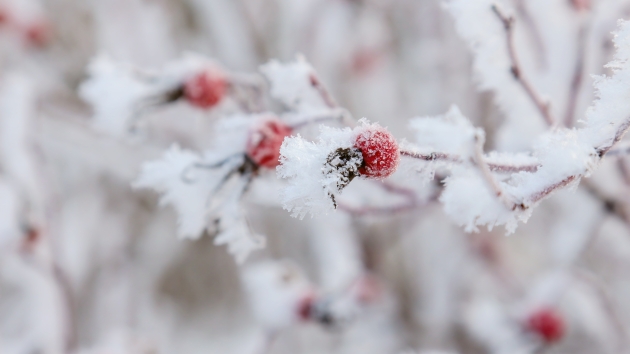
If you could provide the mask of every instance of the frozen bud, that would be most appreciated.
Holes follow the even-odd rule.
[[[275,117],[272,117],[256,124],[249,134],[246,149],[246,153],[251,160],[259,166],[269,168],[274,168],[279,165],[280,148],[285,138],[291,135],[293,129]]]
[[[548,308],[543,308],[532,312],[527,319],[526,328],[537,335],[547,343],[551,343],[556,342],[564,337],[565,329],[565,325],[564,320],[556,310]]]
[[[309,213],[314,216],[324,214],[337,208],[337,197],[348,184],[356,177],[381,179],[387,177],[396,170],[400,157],[397,143],[388,131],[376,124],[371,124],[365,119],[361,119],[358,126],[353,129],[348,128],[340,129],[322,126],[318,140],[311,142],[298,135],[286,138],[280,148],[281,162],[277,169],[279,177],[288,179],[288,184],[281,195],[284,208],[292,212],[293,216],[302,218]]]
[[[223,72],[218,68],[212,67],[198,73],[187,80],[184,85],[184,96],[187,101],[194,106],[206,109],[217,105],[225,95],[227,90],[227,80]]]
[[[327,175],[334,174],[337,176],[336,181],[336,185],[338,192],[344,189],[353,179],[359,175],[359,171],[363,163],[363,158],[360,150],[353,148],[339,148],[328,155],[323,171]]]
[[[398,145],[394,137],[385,129],[377,125],[372,125],[367,127],[357,135],[354,146],[360,151],[363,159],[363,163],[359,170],[360,174],[365,177],[382,179],[387,177],[397,170],[400,158]]]

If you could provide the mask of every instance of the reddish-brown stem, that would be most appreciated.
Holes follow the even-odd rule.
[[[548,125],[553,126],[556,121],[551,115],[550,104],[543,99],[534,88],[530,81],[523,74],[521,66],[517,56],[514,41],[514,24],[515,20],[512,16],[508,16],[502,13],[500,9],[495,4],[491,8],[501,21],[505,29],[508,53],[511,63],[511,73],[524,90],[527,95],[538,110]]]
[[[310,82],[313,88],[315,88],[320,95],[326,105],[330,108],[337,108],[338,106],[337,102],[334,99],[327,89],[321,82],[315,73],[310,74]]]
[[[523,210],[528,208],[533,204],[543,199],[556,190],[560,189],[583,177],[586,171],[578,174],[567,176],[560,180],[550,183],[548,186],[524,199],[520,204],[516,204],[515,207]],[[611,143],[600,147],[596,147],[595,149],[600,159],[611,150],[614,145],[619,142],[630,128],[630,119],[629,119],[622,124],[621,124],[615,133]]]
[[[401,156],[404,156],[426,161],[436,161],[436,160],[460,163],[464,161],[458,156],[439,152],[433,152],[424,154],[422,153],[404,150],[400,151]]]
[[[464,159],[456,155],[438,152],[422,153],[404,150],[400,151],[401,156],[413,158],[426,161],[442,161],[458,163],[463,163]],[[538,164],[515,165],[487,162],[485,163],[492,172],[503,173],[532,172],[536,172],[539,166]]]
[[[542,68],[546,67],[547,63],[545,46],[540,31],[525,4],[525,0],[517,0],[516,5],[517,9],[520,14],[524,24],[530,32],[530,36],[537,53],[539,65]]]

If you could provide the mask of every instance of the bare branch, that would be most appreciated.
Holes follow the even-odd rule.
[[[460,163],[464,161],[458,156],[439,152],[432,152],[427,154],[423,154],[418,152],[409,151],[405,150],[400,151],[401,156],[404,156],[426,161],[434,161],[439,160],[444,161]]]
[[[508,53],[511,63],[511,72],[514,77],[520,84],[532,102],[536,107],[548,125],[553,126],[556,121],[551,115],[550,104],[549,102],[543,99],[530,82],[523,74],[522,69],[517,57],[514,42],[514,24],[515,20],[512,16],[508,16],[502,13],[500,9],[495,4],[491,7],[493,11],[501,21],[505,29],[507,43]]]
[[[401,156],[413,158],[426,161],[443,161],[457,163],[462,163],[466,160],[459,156],[440,152],[422,153],[405,150],[400,151]],[[485,158],[484,159],[485,163],[492,172],[501,173],[533,172],[537,171],[539,164],[526,164],[522,165],[491,162],[487,162]]]

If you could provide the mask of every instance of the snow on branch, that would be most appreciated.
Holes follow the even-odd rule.
[[[264,238],[251,230],[241,209],[241,198],[260,168],[275,166],[273,162],[274,156],[265,150],[271,144],[279,145],[278,138],[283,138],[290,130],[279,135],[269,127],[268,122],[276,122],[277,118],[267,114],[251,116],[236,116],[228,117],[218,122],[213,149],[207,151],[203,157],[195,152],[183,150],[176,146],[167,151],[162,159],[147,163],[143,167],[142,172],[134,186],[138,188],[151,188],[162,194],[161,203],[172,205],[179,215],[179,233],[181,237],[198,238],[205,230],[216,235],[215,244],[227,244],[230,253],[234,254],[239,262],[243,261],[250,252],[264,246]]]
[[[277,169],[279,177],[288,179],[288,183],[281,196],[284,208],[291,212],[294,217],[304,218],[309,212],[312,216],[326,213],[337,208],[337,197],[346,186],[356,177],[380,179],[387,177],[396,170],[400,156],[397,143],[388,131],[376,124],[371,124],[363,118],[359,126],[353,129],[347,128],[339,129],[322,126],[319,138],[316,142],[310,142],[299,135],[285,139],[280,150],[281,164]]]
[[[477,84],[481,90],[491,91],[498,108],[506,115],[506,120],[497,133],[497,143],[503,149],[514,151],[523,151],[529,149],[534,138],[549,126],[557,122],[553,115],[553,107],[549,106],[548,100],[533,83],[530,72],[525,72],[524,63],[520,60],[514,37],[514,31],[519,29],[507,1],[487,0],[470,1],[466,0],[447,0],[443,3],[455,20],[456,28],[459,34],[467,43],[473,55],[473,67]],[[532,119],[541,115],[545,120]]]
[[[303,57],[299,56],[294,62],[284,63],[274,60],[260,67],[260,71],[268,80],[270,84],[270,95],[292,110],[304,112],[316,112],[323,109],[332,108],[338,106],[334,100],[318,79],[315,70]]]
[[[105,56],[96,57],[88,67],[89,78],[80,87],[80,96],[92,106],[94,111],[93,124],[97,130],[116,136],[124,136],[134,129],[141,118],[152,109],[181,99],[198,108],[205,109],[217,106],[226,95],[228,87],[228,75],[215,61],[190,53],[158,70],[142,70],[130,64],[117,62]]]

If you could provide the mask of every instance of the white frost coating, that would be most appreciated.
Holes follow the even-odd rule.
[[[241,198],[248,185],[248,181],[244,178],[237,178],[236,185],[229,189],[228,195],[221,199],[217,198],[212,208],[209,208],[211,219],[219,221],[217,227],[218,227],[217,234],[214,240],[214,245],[226,245],[230,254],[234,255],[238,263],[244,262],[251,252],[265,247],[266,239],[263,235],[257,234],[251,229],[241,210]]]
[[[313,216],[324,214],[335,209],[333,198],[340,194],[339,184],[342,178],[340,171],[332,168],[326,164],[330,155],[338,149],[352,148],[358,135],[363,131],[371,127],[381,129],[378,124],[371,124],[365,119],[361,119],[358,126],[353,129],[348,128],[340,129],[321,126],[319,138],[316,142],[307,141],[299,135],[285,138],[280,150],[280,164],[277,168],[279,177],[288,179],[288,184],[281,193],[281,200],[285,209],[291,212],[292,216],[302,219],[309,213]],[[346,165],[351,166],[360,163],[359,159],[354,158]]]
[[[234,255],[238,262],[243,262],[252,251],[264,247],[265,241],[263,236],[252,233],[240,209],[240,198],[247,184],[246,179],[238,174],[229,177],[230,173],[242,165],[244,160],[242,155],[229,156],[225,163],[216,168],[196,168],[194,164],[206,164],[222,161],[226,158],[215,160],[202,159],[198,154],[173,146],[161,160],[150,162],[144,165],[140,176],[134,184],[135,188],[151,188],[162,194],[160,203],[164,205],[171,204],[178,214],[178,233],[180,237],[198,239],[208,227],[210,232],[216,232],[215,245],[227,245],[229,252]],[[217,220],[216,229],[210,227],[213,220]]]
[[[523,167],[539,166],[540,162],[537,158],[529,154],[525,153],[504,153],[493,151],[485,155],[485,161],[490,164],[499,165],[512,166],[516,168]]]
[[[124,136],[130,129],[129,123],[137,113],[141,99],[150,96],[154,91],[148,83],[141,81],[133,75],[133,68],[129,65],[124,65],[114,62],[103,55],[94,59],[88,67],[89,79],[80,86],[79,95],[92,106],[94,111],[93,124],[96,129],[115,136]]]
[[[444,210],[457,225],[464,226],[467,232],[479,231],[476,226],[487,225],[490,229],[496,225],[505,225],[508,233],[514,232],[518,220],[526,221],[531,214],[531,210],[523,212],[510,211],[495,195],[481,175],[476,169],[466,166],[460,166],[454,168],[451,176],[446,179],[445,188],[439,200],[444,204]],[[505,183],[499,182],[501,186],[506,187]]]
[[[160,97],[171,91],[181,87],[188,78],[204,70],[224,71],[218,63],[195,53],[186,53],[180,58],[156,70],[141,70],[131,65],[114,61],[105,56],[100,56],[93,59],[88,68],[89,79],[82,84],[79,90],[80,96],[92,106],[94,111],[93,124],[96,129],[115,136],[125,136],[133,126],[134,121],[141,117],[144,109],[158,102]]]
[[[270,89],[272,97],[280,101],[288,107],[300,112],[316,112],[328,108],[321,95],[313,85],[312,78],[316,76],[316,72],[308,62],[300,56],[295,61],[288,63],[281,63],[275,59],[260,67],[260,71],[270,82]]]
[[[225,118],[217,122],[213,145],[213,149],[205,152],[203,157],[194,152],[183,150],[176,146],[171,147],[160,160],[149,162],[144,165],[140,176],[134,184],[135,188],[147,188],[154,189],[162,195],[161,205],[171,204],[178,213],[178,233],[180,237],[197,239],[208,227],[210,232],[216,232],[215,245],[227,245],[229,252],[234,255],[238,262],[242,262],[254,250],[264,247],[265,239],[262,235],[254,234],[249,228],[240,207],[240,199],[248,184],[248,177],[238,173],[231,175],[237,169],[244,164],[244,152],[250,127],[269,115],[268,114],[250,115],[237,115]],[[217,220],[216,229],[211,226],[213,220]]]
[[[312,295],[313,289],[303,272],[295,264],[285,261],[268,261],[254,264],[247,267],[243,270],[241,278],[246,292],[248,301],[256,319],[268,329],[276,330],[284,328],[299,320],[299,306],[301,301]]]
[[[598,164],[601,155],[622,138],[630,123],[630,64],[628,60],[630,55],[630,22],[620,22],[620,28],[615,37],[617,52],[614,61],[607,65],[614,70],[610,77],[600,77],[596,83],[598,98],[589,109],[585,128],[578,129],[556,129],[540,137],[534,145],[533,159],[539,164],[537,170],[512,174],[509,179],[496,182],[504,193],[508,201],[514,203],[512,210],[495,197],[496,193],[489,188],[489,182],[483,180],[480,174],[463,166],[455,170],[453,174],[447,181],[445,190],[441,198],[447,213],[459,224],[465,226],[467,231],[476,230],[476,226],[481,225],[493,226],[505,224],[509,233],[515,230],[517,220],[527,221],[533,208],[541,201],[558,190],[566,188],[575,188],[583,177],[588,177]],[[489,158],[513,165],[527,161],[522,155],[511,160],[508,154],[496,155],[491,154]]]
[[[326,179],[322,171],[329,155],[338,148],[347,148],[353,146],[353,133],[350,128],[336,129],[322,126],[318,142],[311,142],[306,140],[299,135],[285,138],[280,150],[280,164],[277,168],[279,177],[288,179],[290,183],[281,191],[281,200],[285,209],[291,212],[291,216],[303,219],[309,212],[313,216],[327,213],[335,208],[329,193],[337,194],[336,182],[333,175]]]
[[[161,205],[172,204],[178,214],[178,232],[180,237],[198,239],[207,225],[207,211],[208,197],[217,186],[222,177],[234,166],[226,166],[220,169],[207,171],[189,168],[195,164],[203,162],[201,157],[194,152],[183,150],[177,146],[173,146],[167,151],[162,159],[144,164],[140,176],[133,186],[137,188],[151,188],[162,194]]]
[[[540,199],[540,194],[555,184],[560,183],[567,186],[577,186],[580,178],[588,173],[594,168],[597,161],[597,156],[593,148],[579,139],[579,133],[575,130],[561,129],[542,136],[534,147],[534,155],[541,164],[535,173],[524,172],[514,175],[512,186],[507,190],[527,207],[535,205]]]
[[[457,155],[463,158],[469,157],[474,154],[474,137],[480,129],[474,127],[468,119],[464,117],[457,106],[452,106],[447,113],[443,115],[432,117],[415,118],[410,121],[410,127],[414,132],[415,138],[419,149],[417,151],[426,153],[437,152]]]
[[[597,156],[594,149],[579,140],[576,130],[560,129],[542,136],[535,146],[533,157],[516,154],[512,160],[509,154],[490,154],[489,160],[516,166],[536,161],[538,165],[536,172],[524,172],[514,173],[505,180],[495,180],[514,207],[510,208],[501,201],[490,187],[489,183],[473,165],[463,164],[454,168],[452,174],[446,181],[445,189],[440,199],[444,205],[446,213],[457,223],[465,227],[466,231],[477,231],[477,226],[486,225],[491,228],[497,225],[505,225],[508,233],[514,232],[518,221],[526,222],[531,215],[532,209],[543,199],[549,195],[551,190],[575,186],[579,183],[580,178],[594,168]]]
[[[505,114],[507,118],[498,133],[498,143],[500,148],[512,151],[521,151],[529,149],[534,137],[545,129],[544,121],[532,103],[511,73],[511,63],[508,52],[505,30],[502,23],[492,10],[492,6],[496,4],[506,13],[510,13],[506,1],[488,0],[446,0],[444,4],[455,20],[458,33],[468,44],[473,53],[475,77],[480,89],[486,91],[492,91],[497,105]]]
[[[580,130],[581,139],[595,147],[604,147],[610,145],[616,132],[630,120],[630,76],[630,21],[619,21],[619,28],[614,37],[616,52],[614,58],[606,67],[612,69],[612,76],[598,76],[594,82],[597,98],[586,112],[586,126]]]

